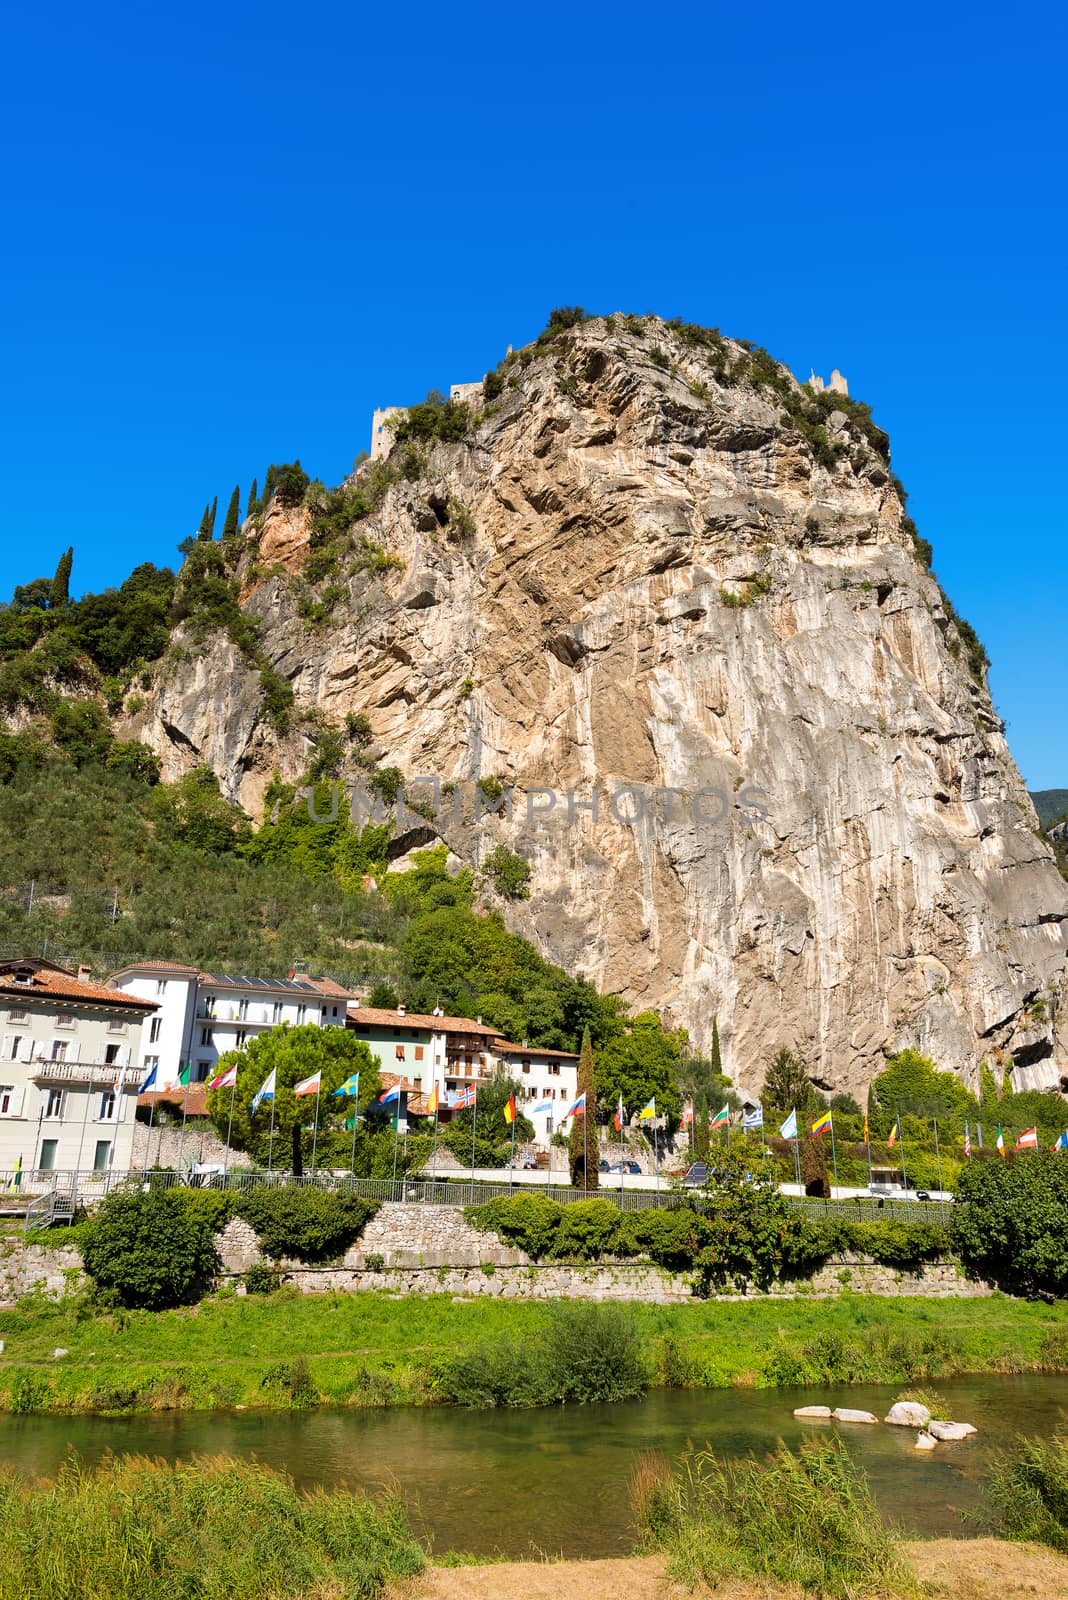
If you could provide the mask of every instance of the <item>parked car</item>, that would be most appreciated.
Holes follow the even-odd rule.
[[[641,1175],[641,1168],[638,1162],[634,1160],[625,1160],[611,1165],[608,1170],[611,1174],[622,1175]]]
[[[600,1159],[598,1171],[602,1173],[607,1173],[611,1171],[608,1161],[605,1159]]]

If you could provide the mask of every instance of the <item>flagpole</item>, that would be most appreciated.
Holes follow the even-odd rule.
[[[934,1133],[936,1150],[936,1162],[940,1195],[940,1212],[943,1225],[945,1224],[945,1204],[943,1190],[942,1174],[940,1162],[940,1155],[937,1118],[933,1118]]]
[[[84,1112],[76,1166],[76,1186],[78,1176],[80,1176],[85,1133],[87,1125],[89,1105],[92,1097],[93,1089],[93,1078],[94,1068],[91,1067]]]
[[[437,1146],[438,1142],[439,1118],[439,1111],[436,1096],[437,1092],[435,1086],[434,1131],[434,1136],[432,1154],[432,1181],[436,1181],[437,1176],[436,1159]]]
[[[151,1152],[150,1148],[151,1144],[151,1137],[153,1125],[155,1105],[153,1102],[150,1106],[150,1115],[146,1145],[146,1163],[150,1158]],[[142,1178],[145,1177],[148,1170],[147,1165],[142,1165]],[[136,1120],[136,1106],[135,1108],[135,1122]]]
[[[622,1095],[617,1100],[617,1108],[619,1116],[620,1128],[620,1208],[621,1214],[624,1206],[624,1168],[625,1164],[624,1157],[624,1133],[625,1111],[622,1100]]]
[[[316,1172],[316,1163],[318,1119],[320,1109],[321,1087],[321,1069],[318,1078],[313,1125],[312,1169],[311,1175],[314,1182]]]
[[[657,1120],[654,1113],[654,1160],[656,1172],[656,1181],[657,1209],[659,1209],[660,1189],[660,1174],[658,1144],[658,1135]]]
[[[271,1110],[269,1130],[269,1163],[268,1167],[269,1175],[273,1175],[273,1144],[275,1117],[275,1108],[276,1094],[272,1093],[271,1098]],[[277,1078],[276,1080],[276,1090],[277,1088]]]
[[[472,1108],[472,1141],[471,1164],[471,1182],[472,1186],[471,1203],[474,1203],[475,1164],[476,1160],[477,1101],[477,1089],[476,1087]]]
[[[900,1158],[903,1186],[903,1197],[907,1202],[907,1191],[908,1187],[904,1151],[903,1131],[899,1109],[896,1113],[896,1123],[900,1148]]]
[[[190,1058],[186,1063],[185,1078],[185,1091],[183,1099],[183,1112],[179,1146],[177,1168],[180,1176],[186,1129],[189,1092],[192,1074],[192,1063]]]
[[[516,1131],[518,1116],[518,1106],[514,1104],[511,1128],[512,1132],[511,1143],[511,1157],[509,1171],[509,1193],[514,1192],[514,1184]]]
[[[552,1157],[551,1153],[552,1149],[553,1130],[554,1118],[551,1110],[547,1118],[548,1159],[547,1174],[547,1196],[551,1190],[552,1176]]]
[[[358,1119],[359,1077],[359,1073],[355,1074],[356,1086],[354,1094],[353,1121],[353,1132],[350,1163],[350,1176],[354,1181],[355,1173],[355,1156]]]
[[[834,1188],[837,1190],[839,1186],[837,1170],[835,1137],[833,1123],[833,1113],[832,1111],[830,1128],[832,1144],[832,1164],[834,1175]]]
[[[391,1197],[395,1199],[395,1189],[397,1178],[397,1163],[399,1140],[399,1126],[401,1107],[401,1094],[398,1090],[396,1109],[395,1126],[395,1136],[393,1166],[393,1173]]]
[[[801,1181],[801,1172],[799,1154],[799,1127],[797,1121],[796,1106],[792,1112],[795,1130],[793,1140],[794,1146],[796,1181],[799,1189],[799,1193],[803,1193]]]
[[[234,1081],[231,1087],[231,1099],[226,1140],[226,1154],[224,1160],[224,1181],[228,1172],[228,1166],[230,1150],[230,1142],[235,1101],[236,1096],[237,1076],[235,1067]]]

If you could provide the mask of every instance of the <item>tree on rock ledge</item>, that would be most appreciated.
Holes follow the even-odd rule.
[[[594,1059],[589,1027],[583,1033],[577,1076],[577,1093],[580,1097],[585,1094],[585,1113],[572,1116],[569,1138],[569,1161],[572,1186],[593,1189],[599,1188],[598,1130],[596,1120],[596,1102],[594,1082]]]

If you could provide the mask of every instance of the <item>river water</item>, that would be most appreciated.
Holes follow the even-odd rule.
[[[657,1450],[672,1458],[692,1443],[728,1455],[763,1454],[780,1438],[792,1445],[829,1425],[795,1423],[791,1410],[801,1404],[849,1405],[884,1415],[901,1385],[814,1390],[655,1391],[639,1402],[610,1406],[487,1412],[448,1409],[335,1410],[302,1412],[176,1413],[128,1417],[8,1417],[0,1419],[0,1456],[31,1475],[52,1475],[71,1448],[92,1463],[108,1450],[174,1458],[200,1454],[248,1456],[289,1471],[300,1485],[399,1485],[434,1549],[520,1557],[539,1553],[588,1558],[627,1553],[633,1540],[627,1493],[630,1472],[641,1453]],[[1068,1413],[1068,1377],[1029,1376],[945,1380],[937,1385],[957,1419],[971,1422],[980,1430],[975,1438],[928,1453],[916,1452],[912,1429],[834,1425],[867,1475],[883,1514],[910,1535],[965,1536],[985,1531],[982,1485],[990,1452],[1014,1433],[1046,1433]]]

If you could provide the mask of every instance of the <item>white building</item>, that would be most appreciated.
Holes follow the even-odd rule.
[[[499,1066],[522,1085],[524,1098],[520,1110],[534,1124],[536,1142],[547,1145],[554,1133],[561,1131],[563,1118],[577,1096],[578,1056],[573,1053],[527,1045],[515,1045],[497,1037],[492,1046],[494,1057]],[[534,1108],[544,1105],[548,1108],[535,1112]]]
[[[158,1088],[176,1085],[186,1062],[191,1062],[193,1083],[209,1079],[222,1053],[242,1047],[277,1024],[328,1026],[345,1026],[349,993],[329,980],[304,976],[285,979],[267,979],[213,974],[168,962],[135,963],[112,975],[111,982],[124,993],[151,1004],[156,1013],[144,1030],[137,1062],[142,1081],[155,1066]]]
[[[128,1171],[131,1159],[142,1024],[155,1009],[155,1002],[93,982],[84,968],[76,975],[41,957],[0,961],[0,1172],[6,1187],[12,1187],[17,1167],[28,1184],[56,1171]]]

